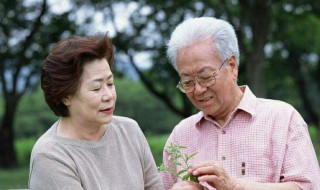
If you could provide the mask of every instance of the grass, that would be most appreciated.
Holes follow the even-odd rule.
[[[31,151],[34,144],[36,140],[34,139],[20,139],[15,141],[15,146],[17,154],[17,160],[18,164],[20,167],[16,169],[11,169],[6,170],[0,169],[0,189],[27,189],[28,187],[29,164]]]
[[[316,152],[319,164],[320,164],[320,131],[317,130],[316,126],[309,126],[308,131],[309,129],[309,133],[313,143],[315,151]]]
[[[27,189],[28,187],[28,181],[29,167],[21,167],[23,168],[19,168],[11,170],[5,170],[1,169],[0,172],[0,189]]]
[[[159,166],[162,162],[162,152],[165,145],[166,141],[168,137],[168,135],[160,135],[158,136],[146,136],[147,139],[151,150],[155,160],[157,166]]]
[[[17,155],[17,161],[19,166],[29,166],[29,164],[32,148],[34,145],[36,141],[36,139],[31,138],[29,139],[20,139],[16,140],[15,144]]]

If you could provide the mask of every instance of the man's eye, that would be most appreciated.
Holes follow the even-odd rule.
[[[210,75],[207,75],[199,76],[200,81],[201,80],[210,80],[216,76],[217,74],[217,72],[214,72],[214,73]]]
[[[113,87],[114,85],[114,83],[109,83],[107,84],[109,87]]]
[[[192,85],[192,83],[193,85],[192,80],[184,80],[186,81],[182,81],[182,84],[187,86],[188,85]]]
[[[199,77],[199,79],[204,80],[206,80],[212,78],[212,74],[210,77],[210,75],[208,76],[203,76]]]

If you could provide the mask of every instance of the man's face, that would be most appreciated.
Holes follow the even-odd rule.
[[[233,93],[237,87],[237,83],[236,82],[238,73],[237,66],[235,59],[235,56],[231,56],[221,68],[217,75],[215,84],[209,87],[204,87],[195,82],[194,91],[187,93],[186,94],[195,107],[214,118],[224,117],[234,105],[234,101]],[[183,48],[178,52],[177,59],[178,72],[182,81],[193,79],[193,77],[200,77],[205,78],[210,76],[218,70],[224,60],[221,60],[218,54],[214,51],[212,40],[208,39],[206,40],[198,41],[193,43],[189,46]]]

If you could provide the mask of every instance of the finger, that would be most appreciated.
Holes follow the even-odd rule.
[[[202,176],[201,176],[197,179],[201,182],[208,182],[215,183],[218,179],[219,178],[215,175],[204,175]]]
[[[211,166],[206,166],[198,168],[191,173],[196,176],[209,175],[218,175],[222,172],[220,172],[221,169],[215,166],[209,165]]]
[[[213,175],[202,175],[204,176],[200,176],[198,179],[200,183],[204,183],[204,182],[215,188],[216,188],[216,184],[220,183],[219,182],[219,180],[217,176]]]
[[[203,162],[201,163],[193,166],[189,169],[189,173],[191,173],[199,168],[204,167],[217,165],[218,164],[219,166],[219,163],[215,162]]]
[[[181,181],[175,184],[174,185],[171,189],[172,190],[202,190],[203,188],[203,186],[202,186],[198,183],[193,182],[189,181]]]

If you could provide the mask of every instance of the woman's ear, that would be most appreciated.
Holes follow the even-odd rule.
[[[71,104],[71,100],[70,96],[68,96],[61,99],[61,100],[65,106],[70,106]]]

